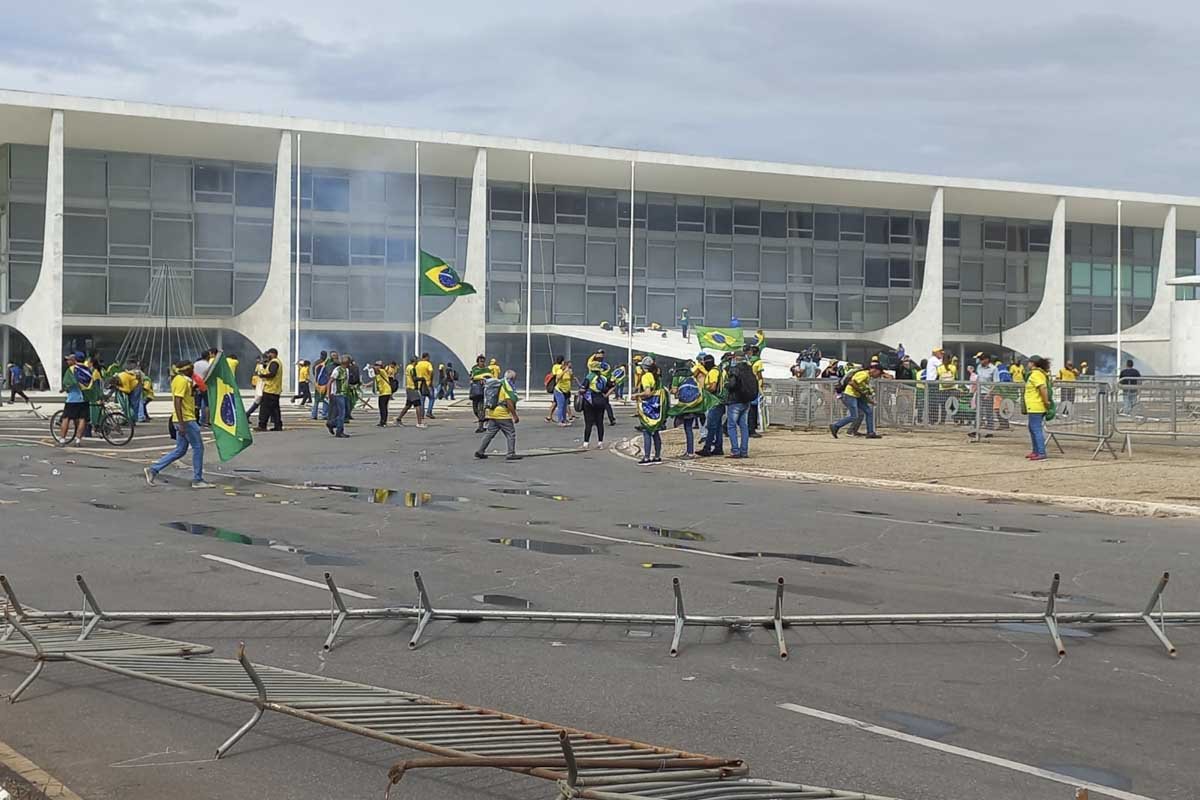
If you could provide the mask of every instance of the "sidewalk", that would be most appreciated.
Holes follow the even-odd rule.
[[[1086,443],[1063,441],[1065,456],[1050,444],[1050,460],[1032,463],[1023,457],[1029,450],[1029,442],[1019,437],[989,440],[979,444],[968,443],[964,434],[957,432],[888,433],[880,441],[843,436],[835,441],[827,432],[774,431],[751,441],[750,458],[742,462],[723,459],[697,459],[693,464],[755,472],[806,473],[870,480],[897,481],[1009,493],[1015,498],[1031,494],[1129,500],[1200,508],[1200,446],[1138,445],[1135,459],[1122,455],[1115,461],[1105,453],[1092,460],[1092,448]],[[676,457],[683,453],[682,432],[674,429],[664,437],[664,454]]]

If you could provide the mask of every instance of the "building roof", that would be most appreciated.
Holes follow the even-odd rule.
[[[1059,197],[1067,198],[1067,219],[1115,224],[1117,202],[1121,200],[1124,224],[1161,227],[1167,207],[1177,206],[1179,228],[1200,229],[1200,197],[934,175],[852,169],[679,154],[325,120],[7,90],[0,90],[0,128],[7,142],[44,143],[49,110],[64,110],[66,147],[273,163],[280,129],[301,133],[301,158],[306,165],[410,172],[415,164],[413,142],[419,142],[422,173],[471,177],[478,148],[488,149],[488,179],[526,183],[532,153],[536,183],[629,189],[631,161],[636,163],[636,189],[644,191],[876,208],[928,210],[934,188],[944,187],[946,212],[1048,220]]]

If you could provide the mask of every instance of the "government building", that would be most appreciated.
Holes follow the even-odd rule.
[[[919,358],[939,346],[968,357],[978,350],[1089,361],[1093,372],[1113,372],[1117,345],[1148,374],[1200,373],[1200,309],[1195,286],[1168,283],[1196,273],[1200,198],[1060,186],[747,161],[0,90],[0,341],[4,359],[42,364],[56,388],[64,352],[78,350],[166,359],[193,356],[204,343],[241,354],[244,381],[255,353],[274,346],[289,363],[333,348],[366,360],[399,360],[419,346],[438,360],[470,365],[480,352],[524,372],[527,325],[533,337],[533,371],[540,377],[553,353],[583,353],[602,339],[589,336],[631,306],[634,326],[662,325],[673,338],[685,307],[693,324],[763,328],[772,347],[796,350],[816,343],[827,356],[856,358],[901,344]],[[454,297],[421,297],[418,322],[415,266],[418,249],[446,260],[477,293]]]

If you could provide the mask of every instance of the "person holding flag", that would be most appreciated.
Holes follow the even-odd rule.
[[[673,427],[683,426],[686,446],[683,459],[695,459],[694,429],[699,427],[701,421],[706,419],[708,409],[717,403],[717,398],[703,388],[703,377],[705,373],[702,365],[698,365],[694,362],[690,362],[687,372],[680,371],[673,377],[670,392],[673,399],[667,414],[674,418]],[[698,381],[696,375],[697,371],[702,377]]]
[[[637,401],[637,412],[642,425],[642,458],[638,461],[639,465],[657,464],[662,462],[661,453],[662,447],[661,430],[669,411],[669,396],[666,390],[662,388],[659,369],[651,356],[647,356],[641,361],[642,372],[637,393],[631,395],[631,400]]]
[[[75,425],[74,446],[80,447],[89,415],[89,406],[81,387],[81,380],[86,383],[91,381],[91,370],[83,362],[83,353],[69,353],[66,358],[67,366],[62,379],[62,384],[66,394],[58,440],[55,446],[63,446],[67,438],[67,431],[73,421]]]
[[[236,382],[234,357],[218,355],[211,362],[206,389],[211,417],[209,421],[220,461],[228,461],[253,443],[249,416],[243,406],[241,395]]]
[[[192,377],[194,363],[186,358],[175,363],[171,387],[173,406],[172,420],[176,431],[176,448],[142,471],[149,486],[155,486],[158,474],[172,463],[180,459],[191,449],[193,466],[192,489],[214,488],[213,484],[206,482],[203,476],[203,454],[204,450],[200,427],[197,416],[197,408]]]

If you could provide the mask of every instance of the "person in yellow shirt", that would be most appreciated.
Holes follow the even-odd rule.
[[[870,381],[882,377],[882,366],[880,362],[872,362],[868,367],[855,370],[849,377],[842,394],[842,400],[849,413],[846,417],[830,425],[831,435],[836,439],[841,428],[854,423],[861,416],[865,417],[867,428],[866,438],[873,439],[881,438],[875,431],[873,407],[874,401],[874,394]]]
[[[1020,383],[1025,382],[1025,370],[1022,364],[1014,360],[1009,369],[1010,375],[1012,376],[1013,382]]]
[[[406,396],[406,404],[396,419],[396,425],[402,426],[404,417],[410,408],[416,408],[417,423],[416,428],[423,429],[427,427],[424,422],[423,399],[419,389],[420,381],[417,356],[412,356],[404,369],[404,381]]]
[[[488,369],[491,373],[493,378],[500,379],[501,375],[501,368],[496,359],[494,358],[489,360]]]
[[[516,406],[519,399],[512,384],[516,377],[516,372],[508,369],[496,390],[496,404],[492,407],[486,408],[487,430],[474,454],[476,459],[484,459],[488,457],[486,451],[497,434],[502,432],[506,439],[507,449],[506,461],[518,460],[522,457],[516,454],[516,426],[520,421]],[[492,381],[498,380],[492,377]]]
[[[1075,368],[1073,362],[1068,360],[1063,367],[1058,371],[1057,380],[1063,383],[1072,383],[1076,382],[1079,374]],[[1073,402],[1075,398],[1075,389],[1072,387],[1064,387],[1061,391],[1062,400],[1068,402]]]
[[[723,370],[718,366],[712,355],[706,353],[701,356],[701,363],[705,372],[704,388],[720,398],[720,402],[714,405],[708,410],[705,422],[705,438],[700,450],[695,454],[699,457],[712,457],[724,455],[724,422],[725,406]]]
[[[206,482],[203,475],[203,457],[204,447],[198,422],[193,380],[193,362],[185,359],[174,363],[175,374],[171,381],[171,390],[173,405],[172,421],[176,434],[176,448],[143,470],[146,482],[150,486],[156,485],[156,478],[162,470],[185,455],[190,448],[192,452],[193,472],[191,486],[196,489],[213,488],[213,484]]]
[[[424,416],[430,419],[434,418],[433,410],[435,397],[434,384],[434,367],[430,359],[429,352],[424,352],[417,364],[416,374],[418,381],[418,390],[425,403]]]
[[[376,361],[374,365],[375,369],[374,376],[374,387],[377,394],[377,399],[379,408],[380,420],[377,427],[387,427],[388,409],[393,391],[386,369],[381,361]]]
[[[562,428],[571,424],[568,411],[573,380],[572,362],[564,359],[556,376],[554,390],[554,396],[556,405],[555,420]]]
[[[1050,390],[1049,379],[1050,361],[1034,354],[1029,360],[1029,372],[1025,380],[1024,395],[1024,402],[1032,446],[1032,450],[1026,457],[1031,460],[1038,461],[1047,459],[1044,424],[1045,416],[1050,404]]]
[[[262,399],[260,404],[257,430],[266,431],[269,422],[273,431],[282,431],[283,427],[280,401],[283,385],[283,368],[276,348],[270,348],[264,354],[262,362],[256,370],[262,389]]]
[[[311,366],[309,360],[302,360],[297,363],[296,377],[297,383],[297,393],[291,398],[294,405],[298,399],[301,406],[302,406],[312,401],[312,397],[310,384]]]
[[[126,369],[113,375],[108,382],[108,386],[118,392],[117,399],[128,419],[134,422],[140,421],[141,393],[141,373],[134,371],[133,365],[129,365]]]
[[[556,422],[558,407],[557,386],[563,367],[565,356],[560,355],[555,357],[555,361],[551,368],[547,381],[551,401],[548,411],[548,416],[544,419],[548,422]]]

